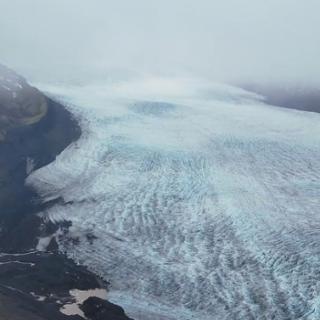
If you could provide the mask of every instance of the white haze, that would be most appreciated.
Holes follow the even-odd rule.
[[[77,73],[88,77],[95,73],[132,72],[152,74],[206,77],[216,81],[284,82],[310,84],[318,84],[320,80],[320,43],[318,39],[320,27],[320,2],[316,0],[226,0],[222,1],[212,0],[165,0],[161,1],[145,0],[89,0],[0,0],[0,61],[29,76],[40,80],[73,76]]]

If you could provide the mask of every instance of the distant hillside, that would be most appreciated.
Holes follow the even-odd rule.
[[[240,84],[239,86],[247,90],[252,91],[261,95],[265,96],[265,102],[268,104],[294,109],[312,112],[316,112],[320,113],[320,90],[319,88],[292,86],[287,87],[278,85],[246,84],[242,85]]]

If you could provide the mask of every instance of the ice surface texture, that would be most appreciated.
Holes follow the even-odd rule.
[[[148,79],[143,81],[76,87],[42,86],[49,92],[72,104],[71,108],[81,121],[84,133],[81,139],[62,153],[55,162],[33,173],[28,180],[47,198],[63,197],[65,205],[58,204],[44,213],[52,220],[70,219],[73,224],[69,235],[80,239],[79,244],[61,239],[60,248],[73,258],[111,282],[111,300],[121,304],[129,314],[137,319],[268,319],[319,319],[320,312],[320,115],[267,106],[257,96],[235,88],[219,85],[214,86],[197,81],[185,80]],[[87,241],[87,233],[96,235],[97,240]]]

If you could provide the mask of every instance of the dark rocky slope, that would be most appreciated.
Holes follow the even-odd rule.
[[[54,238],[43,253],[35,250],[39,237],[50,235],[59,228],[63,237],[63,230],[67,230],[69,223],[65,222],[58,225],[44,221],[36,214],[51,203],[42,203],[35,191],[25,185],[25,179],[30,172],[49,163],[72,142],[80,137],[81,132],[77,122],[73,119],[71,114],[58,103],[46,97],[36,89],[32,87],[21,77],[14,72],[0,65],[0,320],[10,320],[49,320],[84,319],[80,316],[67,316],[60,312],[61,306],[67,303],[73,303],[73,298],[69,295],[72,289],[86,290],[107,287],[106,283],[85,269],[59,253]],[[89,299],[83,303],[84,314],[88,320],[112,319],[125,320],[129,319],[121,308],[103,300]]]

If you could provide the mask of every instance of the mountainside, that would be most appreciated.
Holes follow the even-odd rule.
[[[21,77],[9,69],[0,65],[0,228],[0,320],[60,320],[75,319],[103,320],[107,319],[120,320],[128,319],[121,308],[106,301],[106,291],[107,283],[58,252],[55,238],[51,236],[53,232],[61,236],[72,225],[66,221],[57,223],[46,222],[40,213],[55,202],[44,202],[32,188],[25,185],[25,179],[34,171],[50,163],[69,145],[80,137],[80,127],[68,111],[60,104],[48,98],[39,91],[31,86]],[[87,297],[77,301],[77,294]]]
[[[35,195],[30,188],[24,187],[24,180],[32,171],[49,163],[73,141],[80,137],[80,129],[67,110],[57,103],[46,97],[36,89],[27,84],[25,80],[12,71],[0,65],[0,129],[1,133],[0,148],[0,225],[2,226],[0,236],[0,247],[9,249],[8,245],[13,246],[23,234],[13,232],[12,228],[18,228],[21,220],[28,212],[33,210],[31,201]],[[30,246],[31,237],[25,237],[19,245]]]

